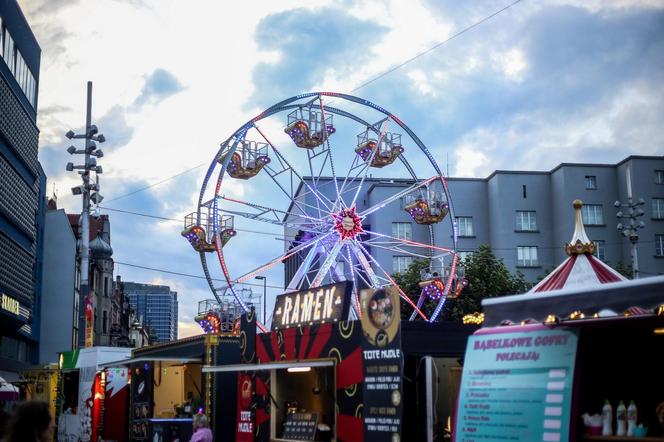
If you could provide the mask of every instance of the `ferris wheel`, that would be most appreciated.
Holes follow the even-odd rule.
[[[273,105],[243,125],[222,143],[203,180],[196,211],[186,216],[182,234],[199,254],[209,286],[216,298],[231,294],[246,312],[249,308],[239,287],[281,263],[288,268],[283,290],[290,292],[345,280],[353,283],[351,316],[360,317],[358,292],[362,288],[396,286],[404,302],[413,308],[411,319],[436,320],[448,298],[457,296],[467,282],[459,273],[456,249],[458,232],[448,185],[431,153],[410,128],[389,111],[364,99],[349,95],[329,92],[313,92],[295,96]],[[241,226],[263,227],[280,230],[283,242],[275,255],[259,265],[242,268],[243,250],[234,249],[233,244],[242,233]],[[403,257],[406,264],[417,258],[428,259],[431,264],[421,275],[421,294],[414,303],[394,280],[392,267],[384,259],[394,256]],[[417,231],[402,231],[384,227],[400,218],[415,223]],[[429,318],[421,310],[427,297],[437,303]],[[242,197],[232,193],[236,183],[248,189]],[[220,270],[226,283],[219,286],[212,274]],[[209,267],[217,260],[220,266]]]

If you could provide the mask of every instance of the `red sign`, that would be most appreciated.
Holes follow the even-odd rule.
[[[93,314],[92,295],[90,294],[87,298],[86,303],[86,307],[85,316],[86,320],[85,329],[85,347],[90,347],[94,346],[94,321]]]
[[[254,417],[251,408],[254,391],[252,377],[246,374],[238,373],[238,404],[236,420],[236,442],[254,442]]]

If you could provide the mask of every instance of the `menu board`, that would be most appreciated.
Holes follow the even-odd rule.
[[[363,391],[364,406],[363,410],[364,432],[364,440],[372,442],[397,442],[401,440],[402,392],[402,374],[403,356],[401,351],[400,312],[400,297],[395,287],[391,286],[383,289],[365,289],[360,292],[360,302],[362,310],[361,324],[363,333],[362,344],[362,362],[364,374]]]
[[[539,329],[529,331],[473,335],[469,339],[464,362],[462,382],[459,396],[455,438],[456,442],[477,442],[493,440],[563,442],[569,441],[570,415],[573,377],[577,343],[577,335],[572,331],[564,329]]]
[[[318,413],[289,413],[285,422],[284,423],[282,439],[301,440],[307,440],[311,441],[315,439],[315,436],[317,427]]]

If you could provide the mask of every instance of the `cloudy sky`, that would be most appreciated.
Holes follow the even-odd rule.
[[[69,188],[76,184],[77,175],[65,172],[68,142],[63,135],[69,128],[78,129],[84,124],[86,81],[94,81],[93,119],[106,137],[101,184],[107,207],[178,219],[194,209],[202,178],[220,143],[259,111],[284,98],[311,90],[351,91],[390,110],[414,130],[453,177],[485,177],[495,170],[549,170],[561,162],[617,162],[629,155],[661,155],[664,136],[664,1],[592,0],[546,1],[525,0],[363,87],[357,88],[512,3],[495,0],[467,2],[410,0],[396,1],[256,1],[18,0],[42,48],[39,96],[40,160],[49,178],[48,193],[57,193],[59,205],[70,211],[80,210],[80,199],[70,196]],[[199,259],[180,235],[181,223],[114,212],[110,212],[115,261],[202,276]],[[180,337],[199,332],[192,321],[198,301],[211,297],[205,280],[140,269],[120,264],[115,267],[124,280],[170,285],[180,296]],[[275,241],[271,235],[243,232],[234,252],[235,260],[255,265],[269,257],[251,243]],[[236,185],[228,192],[250,198],[256,192],[249,183]],[[282,269],[268,273],[268,285],[279,286]],[[159,182],[143,192],[131,192]]]

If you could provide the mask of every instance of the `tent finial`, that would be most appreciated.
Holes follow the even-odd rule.
[[[577,199],[573,201],[572,205],[575,210],[575,227],[572,239],[569,243],[565,245],[565,250],[567,255],[594,254],[595,250],[595,243],[589,239],[585,231],[582,214],[583,201]]]

